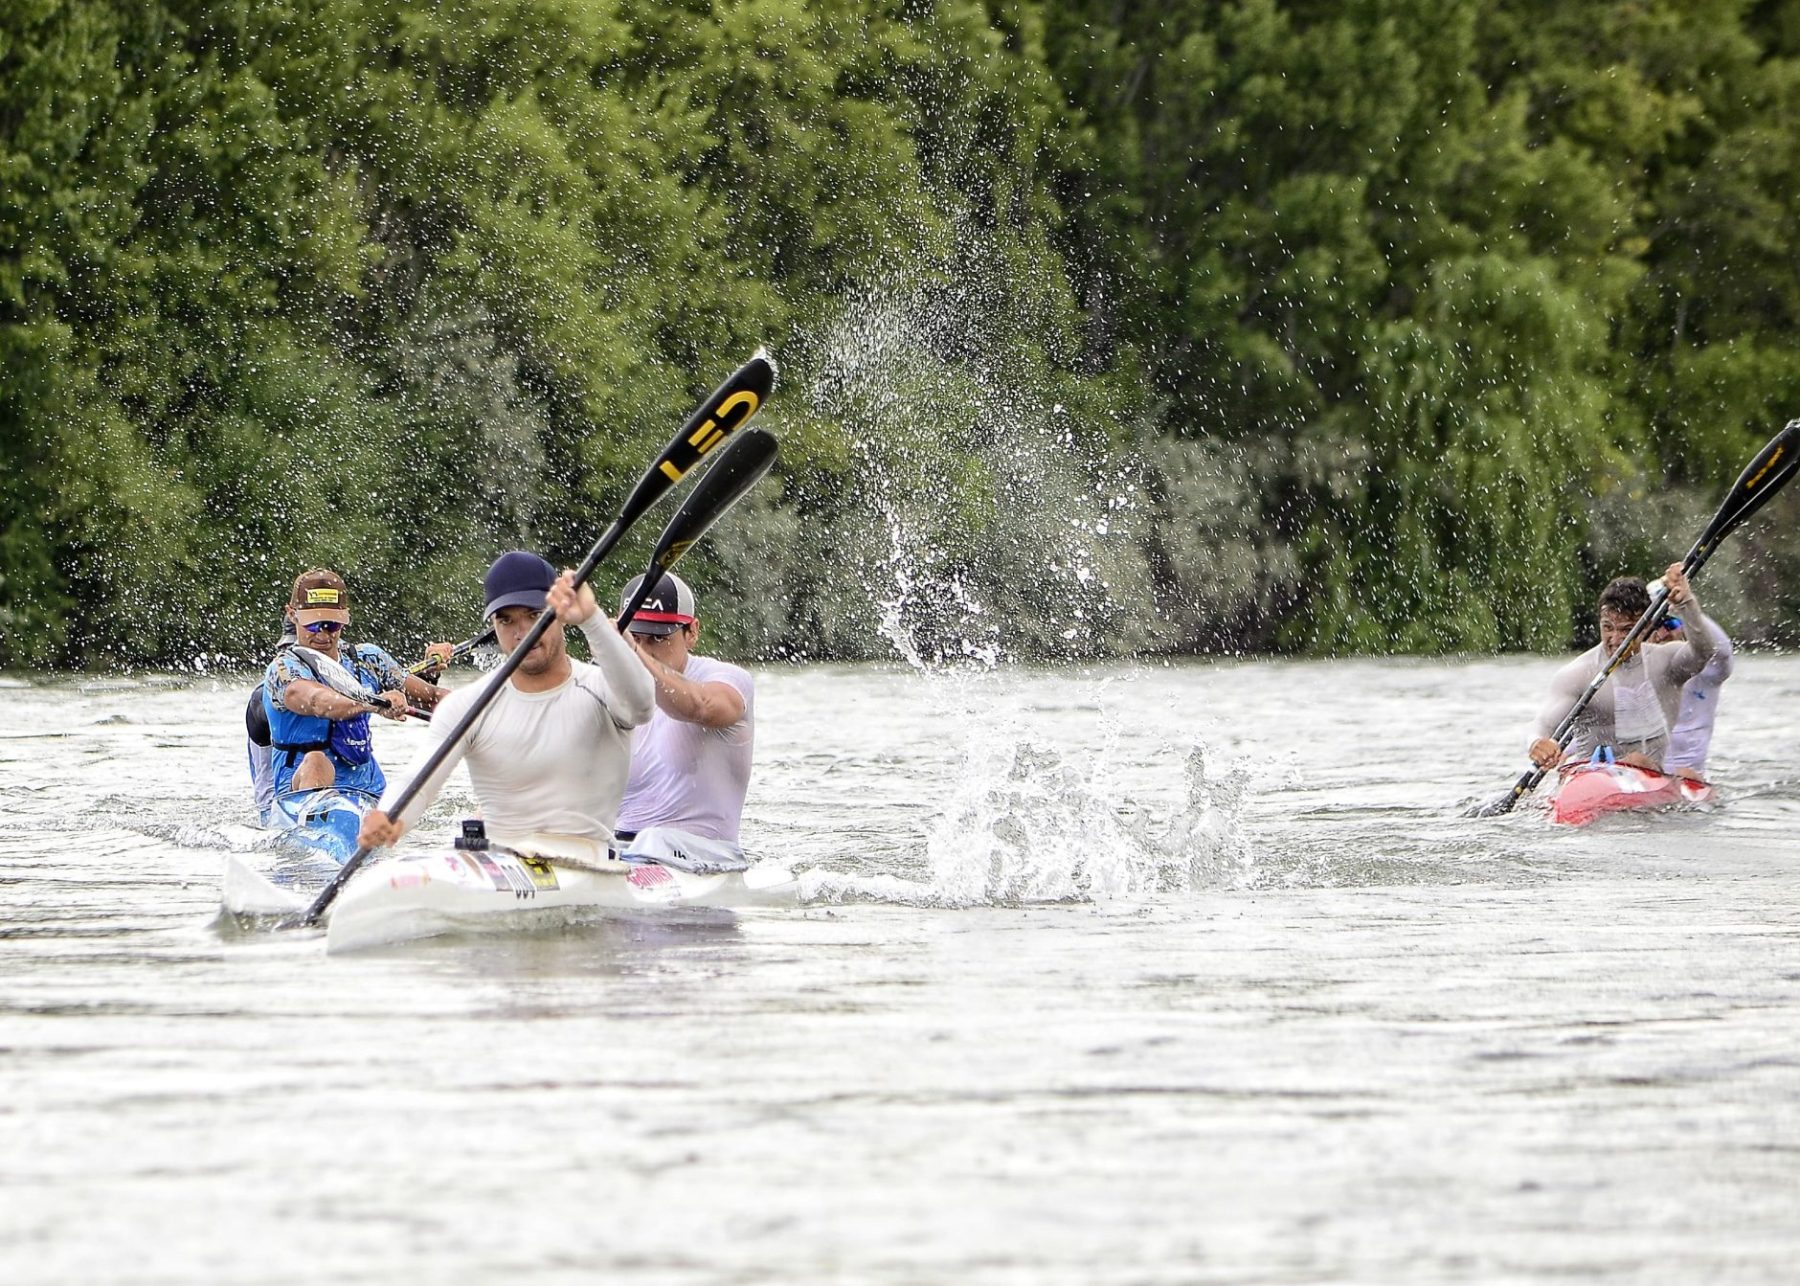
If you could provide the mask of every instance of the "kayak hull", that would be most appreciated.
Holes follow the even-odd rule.
[[[500,931],[554,927],[596,910],[657,910],[684,907],[793,905],[798,899],[798,884],[787,870],[767,863],[747,870],[700,875],[650,863],[602,862],[593,867],[564,865],[497,848],[482,850],[448,848],[377,863],[358,873],[345,887],[331,910],[327,935],[327,951],[337,952],[461,931]]]
[[[302,853],[323,855],[342,865],[358,848],[357,838],[364,815],[378,803],[375,795],[359,790],[329,788],[294,792],[279,796],[274,800],[270,820],[279,833],[281,847]]]
[[[552,929],[607,911],[652,911],[696,907],[749,907],[792,906],[799,902],[799,883],[787,869],[766,861],[737,870],[700,874],[648,862],[601,861],[577,866],[543,860],[503,848],[463,849],[448,846],[369,863],[350,878],[335,900],[327,918],[327,951],[334,953],[463,932],[527,932]],[[222,892],[226,914],[253,919],[303,911],[317,890],[275,884],[235,856],[228,860]]]
[[[1607,814],[1631,811],[1649,811],[1710,803],[1715,792],[1709,783],[1622,764],[1586,763],[1562,768],[1559,785],[1550,807],[1551,821],[1564,825],[1584,825]]]

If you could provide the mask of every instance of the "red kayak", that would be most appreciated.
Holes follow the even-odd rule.
[[[1582,825],[1610,812],[1650,810],[1709,802],[1715,796],[1713,787],[1705,782],[1616,763],[1581,763],[1560,769],[1560,784],[1551,804],[1551,820],[1563,825]]]

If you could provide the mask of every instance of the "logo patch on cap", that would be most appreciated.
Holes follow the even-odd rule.
[[[305,606],[311,607],[318,606],[340,606],[342,602],[342,593],[336,588],[312,588],[305,591]]]

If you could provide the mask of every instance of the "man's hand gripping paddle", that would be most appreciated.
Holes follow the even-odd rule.
[[[387,713],[391,708],[360,681],[348,668],[329,656],[305,645],[297,643],[290,645],[290,650],[310,666],[317,681],[336,692],[371,709]],[[405,712],[416,719],[429,723],[431,715],[429,711],[408,705]]]
[[[407,673],[414,676],[423,676],[429,672],[444,667],[467,655],[478,648],[494,644],[496,640],[495,632],[491,626],[480,633],[454,645],[448,660],[441,663],[438,658],[429,656],[409,667]]]

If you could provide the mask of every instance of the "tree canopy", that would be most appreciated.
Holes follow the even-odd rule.
[[[496,0],[476,7],[386,0],[13,0],[0,25],[0,665],[162,664],[260,655],[294,574],[324,564],[350,579],[362,627],[397,645],[469,633],[485,562],[512,546],[573,562],[694,401],[761,343],[778,355],[784,382],[765,416],[784,444],[778,475],[690,562],[723,646],[741,655],[1088,654],[1125,650],[1445,651],[1559,647],[1582,627],[1597,583],[1678,557],[1742,462],[1800,406],[1800,28],[1786,6],[1726,0],[1569,5],[1540,0],[886,0]],[[1800,636],[1800,550],[1790,496],[1741,536],[1701,589],[1750,638]]]

